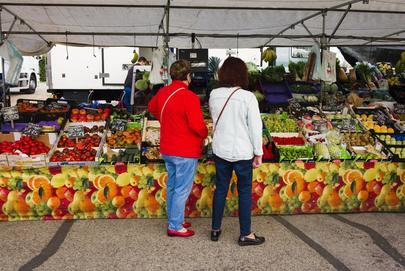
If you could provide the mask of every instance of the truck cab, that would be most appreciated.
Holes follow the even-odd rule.
[[[32,56],[23,56],[23,62],[17,86],[10,86],[10,93],[22,92],[31,94],[35,92],[39,78],[39,62],[37,58]],[[0,81],[2,77],[2,68],[0,64]],[[7,72],[7,62],[5,62],[5,68]],[[1,62],[1,57],[0,60]]]

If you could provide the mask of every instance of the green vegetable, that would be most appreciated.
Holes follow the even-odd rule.
[[[136,80],[135,87],[137,89],[143,91],[147,90],[149,88],[149,84],[148,81],[144,80],[138,80],[137,82]]]
[[[285,69],[283,65],[278,65],[280,66],[270,66],[263,70],[262,73],[263,78],[267,81],[272,82],[281,82],[284,80],[285,70]]]
[[[280,159],[293,160],[298,159],[302,159],[313,158],[313,150],[311,146],[305,145],[303,146],[279,146]]]

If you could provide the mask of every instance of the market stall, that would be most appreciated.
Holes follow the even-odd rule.
[[[270,2],[263,6],[263,2],[250,1],[251,7],[242,6],[240,1],[213,2],[207,1],[197,6],[187,1],[156,1],[133,5],[116,0],[102,5],[91,0],[84,3],[61,3],[57,1],[18,3],[3,0],[1,24],[5,34],[22,52],[31,53],[49,50],[53,43],[77,44],[96,46],[154,46],[158,43],[180,48],[190,48],[192,33],[203,47],[259,47],[295,45],[319,46],[307,62],[289,66],[289,73],[282,67],[272,65],[276,56],[270,48],[263,50],[262,59],[270,64],[262,71],[249,65],[250,82],[261,107],[263,124],[263,145],[265,163],[253,173],[253,215],[384,211],[401,212],[405,211],[405,170],[403,144],[405,138],[401,97],[395,97],[404,86],[403,61],[399,58],[399,70],[393,70],[390,63],[360,63],[352,70],[341,70],[333,55],[326,50],[327,46],[341,45],[382,44],[403,45],[404,10],[399,0],[389,5],[375,1],[305,1],[297,6],[296,1]],[[0,141],[0,220],[165,217],[167,175],[159,152],[160,126],[147,112],[139,115],[129,114],[115,103],[83,103],[52,99],[41,101],[22,99],[15,106],[3,108]],[[211,215],[215,168],[211,160],[212,123],[205,109],[210,135],[206,141],[204,154],[198,166],[191,194],[187,202],[186,215],[192,217],[206,217]],[[237,215],[238,201],[234,175],[226,203],[226,215]],[[147,26],[140,20],[150,14],[151,24]],[[323,28],[321,34],[311,33],[318,28]],[[149,86],[147,75],[141,79]],[[101,22],[108,24],[98,30]],[[15,24],[15,20],[23,20],[22,24]],[[316,65],[322,54],[323,62]],[[390,13],[389,23],[384,17]]]

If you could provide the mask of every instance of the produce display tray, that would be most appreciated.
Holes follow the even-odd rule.
[[[294,82],[287,82],[287,85],[291,93],[302,94],[316,94],[320,93],[321,88],[321,84],[319,83],[315,83],[301,82],[298,81]]]
[[[141,146],[141,163],[146,163],[144,164],[151,163],[164,163],[164,161],[160,153],[160,147],[158,146],[153,146],[147,145],[143,142]]]

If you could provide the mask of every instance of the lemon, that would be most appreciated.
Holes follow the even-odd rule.
[[[331,163],[329,166],[329,171],[334,172],[338,172],[339,170],[339,166],[334,163]]]
[[[304,178],[306,182],[312,182],[316,180],[317,180],[318,176],[320,173],[319,169],[313,168],[309,170],[305,173],[305,174]]]
[[[105,165],[104,168],[110,173],[115,173],[115,167],[112,165]]]
[[[145,166],[142,168],[142,172],[143,176],[148,176],[153,175],[153,172],[149,167]]]
[[[67,178],[68,177],[64,174],[60,173],[55,175],[54,175],[51,180],[51,186],[54,188],[59,188],[65,185],[65,181]]]
[[[388,166],[388,171],[391,172],[397,172],[397,165],[392,163],[389,163]]]
[[[387,131],[387,133],[394,133],[394,130],[392,128],[388,128]]]
[[[126,186],[130,184],[131,176],[131,174],[127,172],[121,174],[117,177],[116,182],[118,186],[122,187]]]
[[[370,182],[376,179],[377,177],[378,172],[379,174],[379,170],[376,168],[372,168],[367,170],[366,171],[363,176],[363,177],[366,182]]]

